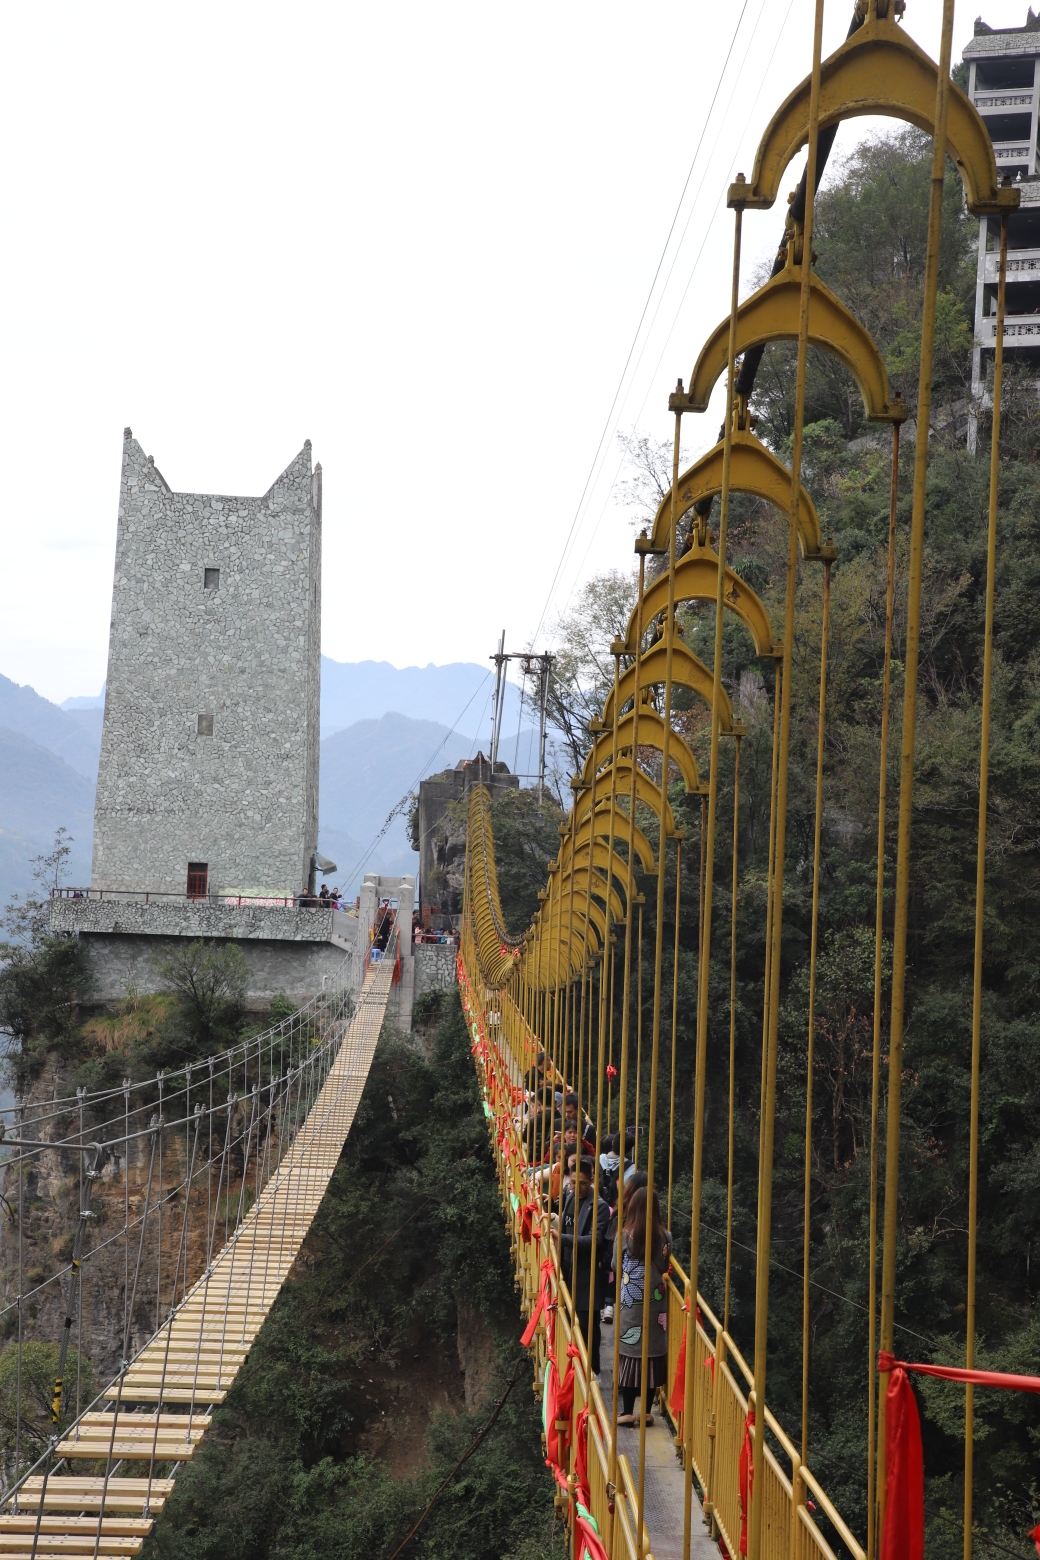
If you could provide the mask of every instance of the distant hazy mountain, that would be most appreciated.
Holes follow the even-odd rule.
[[[63,701],[60,707],[66,711],[81,711],[98,710],[103,711],[105,702],[105,693],[107,684],[103,684],[100,694],[94,697],[86,696],[71,697]]]
[[[320,816],[320,849],[339,866],[335,881],[344,893],[356,894],[360,877],[351,868],[394,875],[417,871],[418,856],[410,850],[405,817],[396,819],[369,858],[361,862],[390,810],[418,780],[490,746],[492,671],[473,663],[397,669],[384,662],[338,663],[323,656]],[[105,696],[68,698],[61,707],[0,675],[0,765],[0,891],[5,899],[32,888],[28,857],[47,851],[60,824],[70,829],[76,840],[68,881],[89,883],[94,794]],[[499,757],[525,776],[537,766],[535,714],[508,683]]]
[[[19,732],[61,757],[93,785],[96,781],[100,744],[100,723],[94,718],[94,730],[71,712],[67,712],[36,693],[31,687],[19,685],[0,675],[0,725],[11,731]]]
[[[390,710],[414,719],[440,722],[449,729],[456,725],[463,731],[475,733],[485,751],[489,748],[492,715],[491,701],[494,685],[494,664],[456,663],[399,669],[385,662],[338,663],[323,655],[321,689],[321,726],[323,738],[362,719],[377,719]],[[512,683],[507,683],[503,729],[515,733],[521,690]]]
[[[73,836],[74,843],[66,880],[74,884],[89,883],[94,796],[94,785],[57,755],[18,732],[0,726],[0,902],[6,903],[15,892],[24,895],[33,888],[30,858],[50,851],[57,828],[63,824]]]
[[[325,739],[321,745],[320,814],[323,838],[334,831],[355,847],[348,860],[345,846],[340,846],[341,854],[323,849],[341,868],[337,883],[345,893],[355,894],[360,877],[355,873],[347,882],[347,875],[357,868],[392,808],[422,777],[450,767],[470,754],[474,747],[471,738],[451,733],[449,727],[430,720],[414,720],[395,712],[357,722]],[[407,817],[402,814],[391,824],[370,861],[364,863],[360,873],[381,871],[391,874],[416,873],[419,861],[407,839]]]

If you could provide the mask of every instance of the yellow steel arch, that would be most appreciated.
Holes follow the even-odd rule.
[[[700,779],[695,757],[685,740],[679,733],[672,729],[669,735],[669,755],[682,775],[688,795],[706,793],[707,789]],[[663,752],[664,719],[649,704],[640,704],[638,720],[638,746],[651,747]],[[618,719],[617,739],[619,754],[622,749],[631,748],[635,731],[635,711],[630,711]],[[612,756],[614,751],[612,733],[606,733],[596,742],[591,762],[598,768]]]
[[[747,493],[763,499],[789,516],[791,499],[791,472],[750,430],[734,428],[733,432],[730,480],[731,491]],[[721,441],[700,458],[679,480],[680,514],[697,502],[720,494],[722,487],[724,445]],[[819,519],[811,498],[803,485],[800,493],[798,523],[799,539],[804,557],[808,559],[833,557],[833,550],[822,550]],[[668,527],[671,516],[671,489],[662,498],[654,520],[649,551],[659,553],[668,551]]]
[[[673,642],[672,682],[697,693],[710,708],[712,700],[713,675],[700,659],[693,654],[680,637],[676,636]],[[644,689],[664,683],[667,654],[666,640],[661,640],[641,657],[640,687]],[[619,706],[623,706],[636,695],[636,669],[634,661],[621,677],[618,686]],[[732,731],[732,711],[729,698],[723,688],[722,730],[728,733]],[[605,726],[613,722],[614,692],[613,687],[608,694],[602,717]]]
[[[773,633],[765,608],[757,594],[727,566],[725,572],[724,602],[745,624],[752,636],[759,657],[773,657],[775,649]],[[696,544],[678,563],[675,570],[675,602],[698,600],[715,601],[717,596],[718,556],[711,548]],[[667,605],[668,575],[663,575],[644,593],[641,621],[646,628]],[[633,611],[626,640],[626,652],[634,656],[637,617]]]
[[[586,863],[591,855],[592,866],[606,871],[612,885],[615,881],[621,884],[626,897],[637,891],[634,876],[630,871],[627,861],[616,850],[612,853],[607,845],[597,838],[594,842],[585,841],[575,850],[575,860],[578,865]],[[620,890],[612,886],[612,915],[619,922],[623,922],[626,913]],[[606,879],[600,879],[605,885]]]
[[[636,790],[637,800],[645,804],[656,816],[660,816],[661,804],[660,788],[637,764],[636,769]],[[628,800],[631,795],[632,762],[630,757],[615,758],[612,766],[599,774],[599,779],[607,783],[612,770],[616,771],[618,782],[616,788],[617,795],[623,800]],[[675,833],[675,822],[670,803],[666,802],[666,832],[670,835]],[[596,757],[591,753],[586,762],[586,775],[590,772]],[[588,811],[587,807],[577,815],[583,818]],[[641,721],[643,711],[641,706]]]
[[[909,409],[901,399],[891,396],[884,363],[868,331],[814,273],[810,274],[808,342],[838,358],[852,373],[861,392],[868,421],[903,422]],[[788,265],[737,308],[736,355],[768,342],[797,339],[799,330],[801,271],[791,262],[789,249]],[[702,349],[691,377],[688,401],[690,411],[706,411],[715,382],[728,366],[729,321],[728,316],[715,328]]]
[[[878,18],[869,13],[864,25],[821,65],[819,123],[821,131],[844,120],[868,114],[904,120],[933,135],[938,67],[890,16]],[[967,97],[952,81],[949,86],[947,148],[963,180],[968,207],[976,215],[1000,213],[1018,208],[1019,191],[1000,186],[990,137],[978,113]],[[807,76],[783,103],[768,126],[757,151],[751,185],[731,187],[730,200],[761,210],[773,206],[786,167],[808,139],[810,80]]]
[[[605,907],[609,904],[611,921],[614,925],[624,919],[624,905],[619,891],[605,877],[595,870],[595,861],[590,872],[587,845],[575,856],[574,869],[576,873],[584,872],[590,881],[590,889],[594,902],[601,903]]]
[[[639,860],[642,872],[647,875],[656,874],[656,865],[652,848],[646,836],[637,824],[632,827],[626,813],[618,807],[607,808],[602,811],[597,807],[596,814],[583,819],[576,829],[575,842],[576,849],[591,839],[609,837],[610,831],[610,811],[614,812],[614,834],[615,846],[621,842],[627,846],[631,831],[634,851]]]

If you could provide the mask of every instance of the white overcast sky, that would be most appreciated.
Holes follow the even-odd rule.
[[[727,307],[732,224],[724,193],[737,168],[750,172],[756,142],[770,114],[810,65],[812,0],[749,0],[742,2],[507,4],[72,4],[6,6],[1,14],[0,167],[6,235],[0,262],[0,432],[4,445],[1,672],[55,700],[99,691],[105,672],[122,430],[128,424],[175,490],[263,493],[308,436],[324,471],[324,652],[339,660],[384,659],[399,665],[486,659],[502,628],[519,648],[538,626],[575,516],[579,521],[549,604],[548,623],[582,576],[631,561],[631,526],[610,495],[618,464],[614,427],[670,436],[665,397]],[[781,206],[745,220],[745,273],[774,248],[783,220]],[[941,0],[907,0],[906,28],[936,56]],[[611,406],[694,154],[693,173],[617,406]],[[828,0],[825,53],[845,36],[852,0]],[[1027,0],[986,0],[991,25],[1021,24]],[[709,445],[719,425],[715,408],[688,431],[693,450]],[[975,6],[961,5],[954,58],[970,36]],[[842,130],[839,153],[865,133],[863,120]],[[604,426],[608,443],[586,491]]]

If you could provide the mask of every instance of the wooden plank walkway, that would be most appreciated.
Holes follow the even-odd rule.
[[[49,1555],[131,1557],[138,1552],[172,1490],[177,1469],[192,1457],[210,1422],[209,1409],[225,1398],[302,1246],[343,1149],[368,1076],[392,984],[394,960],[388,959],[370,969],[329,1075],[291,1147],[240,1228],[188,1294],[174,1316],[136,1356],[122,1380],[107,1388],[108,1411],[84,1413],[55,1449],[58,1472],[28,1478],[0,1515],[0,1560],[32,1560]]]

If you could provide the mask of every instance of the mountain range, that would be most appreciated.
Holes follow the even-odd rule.
[[[319,849],[338,864],[334,881],[345,895],[354,896],[364,872],[415,873],[419,862],[407,838],[407,807],[403,808],[377,840],[388,814],[422,778],[489,747],[493,673],[472,662],[400,669],[382,662],[338,663],[322,656],[322,722]],[[49,851],[58,826],[68,828],[74,841],[67,882],[89,884],[94,799],[105,696],[69,698],[61,707],[0,675],[0,904],[32,890],[31,858]],[[514,684],[507,684],[500,756],[524,774],[536,764],[536,734],[522,718],[530,713]]]

